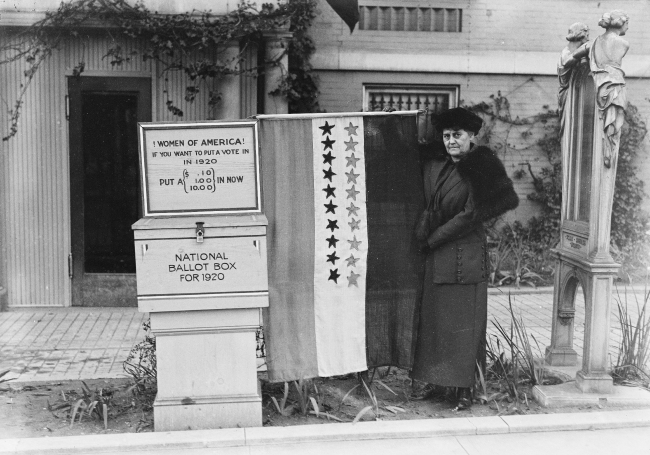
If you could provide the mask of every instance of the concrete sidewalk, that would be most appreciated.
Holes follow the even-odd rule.
[[[0,371],[12,370],[5,378],[14,378],[13,382],[22,381],[47,381],[77,379],[102,379],[124,377],[122,363],[126,358],[132,346],[144,338],[142,323],[148,317],[134,308],[74,308],[15,309],[0,314]],[[522,317],[530,335],[534,337],[533,350],[538,345],[542,357],[545,347],[550,345],[552,308],[552,288],[511,290],[498,288],[490,289],[488,301],[488,335],[498,335],[492,321],[497,321],[508,331],[511,317],[508,308],[510,298],[516,314]],[[579,292],[576,304],[574,347],[581,357],[584,333],[584,298]],[[610,352],[615,363],[621,336],[615,302],[612,310]],[[628,308],[633,319],[638,315],[636,301],[643,302],[643,289],[634,289],[618,298],[629,299]]]
[[[650,410],[611,411],[613,412],[491,417],[460,417],[452,419],[440,419],[368,422],[280,427],[242,428],[176,432],[106,435],[2,440],[0,454],[84,454],[89,453],[122,454],[126,453],[151,454],[179,454],[183,453],[232,455],[253,454],[321,454],[326,453],[351,454],[439,453],[469,455],[501,455],[510,453],[549,454],[650,453]]]

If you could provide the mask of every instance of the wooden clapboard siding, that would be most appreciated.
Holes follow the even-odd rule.
[[[67,265],[67,256],[69,249],[69,208],[67,151],[67,125],[65,119],[65,77],[53,77],[56,73],[65,74],[65,61],[63,52],[55,52],[36,75],[25,96],[18,135],[3,145],[1,174],[4,184],[1,196],[3,207],[3,225],[1,231],[3,251],[3,283],[8,289],[8,301],[11,306],[63,306],[69,301],[69,287]],[[11,107],[15,102],[17,90],[23,80],[24,63],[20,61],[15,64],[0,66],[0,79],[8,82],[1,85],[2,97]],[[6,132],[8,121],[7,111],[2,109],[2,133]]]
[[[163,92],[167,87],[170,96],[185,113],[183,120],[203,120],[208,118],[207,99],[200,96],[193,104],[183,101],[186,77],[178,72],[169,73],[167,86],[157,76],[162,69],[150,61],[144,62],[139,55],[120,66],[113,66],[105,55],[111,42],[102,35],[90,32],[67,42],[56,51],[37,73],[25,96],[18,133],[14,138],[0,145],[0,285],[8,288],[8,302],[11,307],[52,306],[68,306],[71,300],[67,261],[70,248],[69,140],[66,116],[66,78],[82,60],[85,64],[84,77],[151,77],[153,94],[152,117],[154,121],[179,120],[171,115],[165,104],[168,94]],[[5,135],[9,119],[6,107],[14,105],[26,66],[22,60],[13,64],[0,66],[0,97],[8,103],[0,109],[0,124]],[[123,40],[122,45],[126,54],[142,45],[132,40]],[[8,29],[0,29],[0,40],[3,44],[12,39]]]

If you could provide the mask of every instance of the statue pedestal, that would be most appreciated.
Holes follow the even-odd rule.
[[[532,391],[533,397],[537,403],[544,407],[592,406],[598,406],[602,407],[611,406],[650,406],[650,393],[644,389],[622,386],[611,386],[611,377],[610,382],[611,390],[602,392],[583,392],[572,382],[565,383],[557,385],[543,386],[535,386]]]
[[[546,349],[546,363],[551,366],[575,366],[577,362],[577,354],[573,347],[573,336],[576,294],[580,285],[583,289],[585,305],[585,327],[582,368],[576,375],[576,386],[584,393],[611,393],[613,382],[611,376],[607,373],[611,307],[613,278],[620,266],[610,261],[599,264],[590,258],[582,258],[566,248],[562,243],[556,252],[557,262],[554,289],[554,300],[551,343]]]

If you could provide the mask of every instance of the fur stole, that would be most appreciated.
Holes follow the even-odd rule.
[[[512,180],[508,176],[502,162],[492,150],[484,146],[477,146],[465,157],[456,164],[456,169],[463,178],[470,182],[477,212],[478,221],[486,221],[499,216],[517,207],[519,203],[519,199],[514,189]]]

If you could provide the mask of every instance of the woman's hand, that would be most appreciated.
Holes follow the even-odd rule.
[[[418,250],[422,253],[428,253],[430,249],[427,238],[422,240],[418,240]]]

